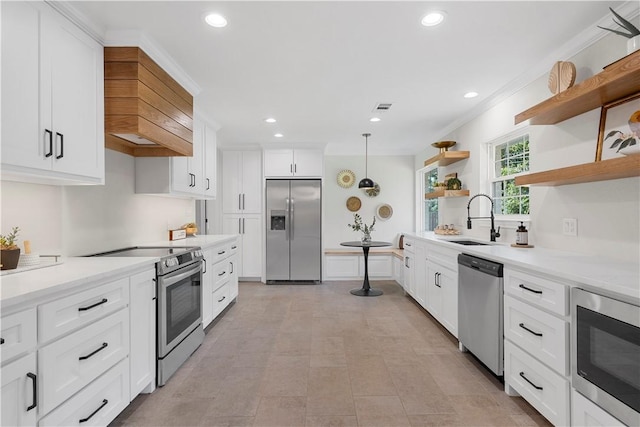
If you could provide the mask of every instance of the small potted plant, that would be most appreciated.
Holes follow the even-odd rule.
[[[640,49],[640,30],[630,22],[626,20],[621,16],[617,13],[610,7],[610,10],[614,16],[613,21],[615,23],[625,31],[607,28],[599,26],[598,27],[629,39],[627,43],[627,53],[630,54],[635,51]],[[615,18],[618,18],[617,22]]]
[[[353,231],[359,231],[363,233],[361,240],[363,244],[371,243],[371,232],[374,231],[374,227],[376,222],[374,215],[372,224],[370,226],[364,223],[363,223],[362,219],[360,215],[356,213],[354,216],[354,224],[348,224],[348,227],[352,228]]]
[[[4,235],[0,235],[0,258],[1,270],[8,270],[16,268],[20,257],[20,248],[15,244],[19,230],[19,227],[13,227],[11,233]]]

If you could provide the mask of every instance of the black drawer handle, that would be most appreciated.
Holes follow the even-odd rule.
[[[523,284],[519,284],[519,287],[533,293],[538,294],[542,294],[543,292],[544,291],[532,289],[527,287]]]
[[[4,338],[0,338],[0,345],[5,343],[5,339]]]
[[[222,299],[218,300],[218,302],[221,302],[226,299],[226,296],[223,296]]]
[[[536,336],[541,337],[543,336],[543,333],[536,332],[530,329],[523,324],[525,323],[520,323],[519,326],[523,329],[527,331]]]
[[[224,251],[221,251],[216,254],[221,255],[222,255],[226,253],[226,251],[222,250]]]
[[[209,190],[210,188],[210,179],[208,178],[206,178],[207,184],[206,190]]]
[[[108,299],[104,298],[99,302],[94,304],[86,307],[81,307],[77,310],[82,311],[86,311],[108,302]]]
[[[218,274],[218,277],[222,276],[227,273],[225,272],[227,271],[222,271],[222,272]]]
[[[48,145],[49,150],[45,155],[46,158],[51,157],[53,154],[53,132],[50,130],[49,129],[45,129],[45,133],[48,134]]]
[[[543,387],[539,386],[538,386],[529,380],[524,374],[524,372],[520,372],[519,375],[526,381],[536,389],[539,390],[543,390]]]
[[[108,400],[107,399],[103,399],[102,404],[93,412],[87,417],[79,420],[79,423],[83,423],[90,420],[93,416],[105,406],[108,404]]]
[[[60,154],[56,156],[56,159],[60,159],[64,157],[64,135],[58,132],[56,132],[56,136],[59,136],[60,144]]]
[[[230,248],[233,250],[237,249],[237,245],[236,247],[235,245]]]
[[[31,379],[33,383],[32,405],[28,406],[26,410],[27,411],[29,411],[37,407],[37,375],[30,372],[28,374],[27,372],[27,377]]]
[[[102,344],[101,347],[95,350],[89,354],[85,356],[81,356],[80,355],[79,360],[84,360],[88,359],[104,349],[109,345],[106,342]]]

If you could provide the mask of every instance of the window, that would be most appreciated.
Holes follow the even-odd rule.
[[[438,168],[434,168],[423,172],[423,190],[421,196],[424,204],[423,207],[423,230],[428,231],[433,231],[438,224],[438,198],[424,200],[424,193],[434,192],[434,187],[438,179]]]
[[[529,187],[515,186],[515,177],[529,171],[530,154],[529,149],[529,134],[524,134],[505,142],[503,139],[490,144],[490,161],[494,164],[489,168],[490,172],[489,180],[491,184],[491,195],[494,200],[494,215],[529,215]]]

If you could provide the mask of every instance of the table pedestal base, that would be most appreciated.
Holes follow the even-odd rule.
[[[349,292],[353,295],[360,296],[379,296],[383,294],[383,290],[373,289],[372,288],[366,289],[360,288],[358,289],[354,289]]]

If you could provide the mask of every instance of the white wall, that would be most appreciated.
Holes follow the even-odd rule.
[[[539,246],[634,261],[640,259],[640,178],[629,178],[601,182],[553,187],[531,186],[531,220],[529,242]],[[551,96],[547,88],[547,76],[542,76],[504,101],[443,137],[442,140],[457,140],[456,150],[470,150],[471,158],[442,169],[442,174],[457,171],[464,187],[470,190],[471,195],[489,190],[481,182],[486,172],[485,143],[514,130],[514,116],[519,113]],[[531,171],[534,172],[592,162],[595,156],[600,111],[596,109],[555,125],[530,126]],[[578,82],[601,71],[602,67],[626,55],[624,41],[618,36],[607,36],[568,60],[574,63],[578,71]],[[456,223],[466,234],[488,239],[487,224],[474,223],[474,230],[464,230],[468,198],[455,199],[440,199],[441,223]],[[577,218],[579,234],[575,237],[562,235],[562,218]],[[415,168],[419,169],[425,159],[437,154],[435,149],[429,148],[415,155]],[[474,201],[471,214],[483,216],[490,212],[485,204]],[[515,242],[515,237],[512,229],[505,232],[500,241]]]
[[[387,203],[393,208],[393,216],[386,221],[376,220],[375,230],[372,234],[373,240],[390,241],[396,246],[398,237],[401,232],[414,229],[414,204],[415,192],[414,188],[415,174],[413,166],[413,156],[369,156],[368,163],[369,177],[379,184],[381,189],[378,196],[371,197],[357,187],[359,180],[364,177],[365,167],[364,156],[325,156],[324,161],[325,169],[323,195],[324,217],[324,248],[340,248],[340,242],[360,239],[361,233],[352,231],[347,225],[353,223],[353,213],[347,209],[346,202],[349,197],[356,196],[363,202],[359,212],[364,222],[370,225],[379,205]],[[338,186],[336,178],[338,173],[347,168],[356,174],[356,183],[347,189]]]
[[[106,150],[105,161],[106,177],[104,186],[70,186],[62,187],[8,182],[2,181],[2,234],[8,232],[13,225],[18,225],[23,231],[20,235],[20,241],[31,240],[34,253],[57,253],[69,256],[81,255],[149,242],[168,239],[167,228],[178,228],[183,224],[194,220],[194,201],[190,200],[134,194],[135,158],[110,150]]]

